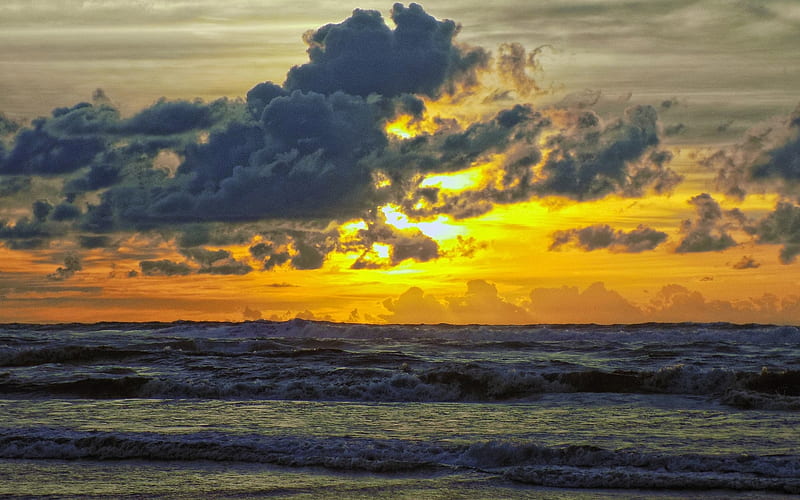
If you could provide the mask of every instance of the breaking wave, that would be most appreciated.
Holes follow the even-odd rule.
[[[548,447],[529,442],[480,442],[471,444],[344,437],[233,435],[211,432],[185,434],[133,433],[117,433],[93,431],[74,431],[51,428],[0,429],[0,459],[58,459],[195,461],[199,460],[262,463],[291,467],[319,467],[377,472],[394,472],[435,468],[466,468],[536,485],[599,488],[608,488],[769,490],[790,493],[800,493],[800,462],[796,456],[757,456],[675,455],[603,449],[591,446],[568,446]]]

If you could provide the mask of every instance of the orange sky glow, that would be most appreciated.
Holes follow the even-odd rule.
[[[599,7],[606,17],[577,2],[571,14],[548,5],[519,14],[536,25],[512,24],[505,33],[499,12],[482,20],[448,2],[419,6],[353,5],[375,11],[291,13],[281,20],[253,17],[254,2],[240,1],[225,18],[210,3],[197,1],[192,14],[156,6],[110,31],[125,6],[103,6],[83,22],[39,7],[23,15],[0,6],[0,18],[27,61],[4,55],[0,68],[0,242],[0,322],[219,321],[307,319],[373,323],[606,323],[702,321],[800,323],[800,110],[795,92],[800,63],[784,54],[785,34],[796,29],[800,13],[793,6],[770,2],[770,21],[736,11],[723,21],[698,20],[692,31],[732,29],[737,35],[723,52],[696,34],[696,47],[661,56],[646,33],[625,35],[601,24],[622,11],[614,1]],[[679,20],[694,16],[692,2],[655,3],[641,13],[670,28],[662,37],[681,37]],[[421,26],[433,30],[430,50],[449,51],[446,58],[411,57],[401,50],[407,28],[423,53]],[[732,69],[726,56],[756,39],[783,70],[775,78],[751,48]],[[107,50],[79,62],[81,32]],[[359,47],[369,21],[370,35],[396,43],[383,55],[378,42]],[[715,81],[713,64],[747,76],[728,82]],[[605,39],[606,54],[580,33],[593,28]],[[168,53],[143,41],[148,32],[164,38]],[[394,65],[408,65],[397,77],[384,77]],[[647,54],[671,67],[649,67]],[[165,60],[181,62],[164,73]],[[60,56],[64,67],[46,63]]]

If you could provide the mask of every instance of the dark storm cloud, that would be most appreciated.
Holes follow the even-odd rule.
[[[143,110],[132,117],[120,123],[119,128],[122,133],[160,136],[178,134],[193,130],[207,128],[213,124],[212,113],[212,108],[201,102],[173,101],[172,102],[162,99],[152,106]]]
[[[54,208],[51,214],[51,219],[58,222],[77,219],[81,214],[80,209],[74,205],[69,203],[63,203],[54,207]]]
[[[223,249],[215,250],[210,250],[203,248],[185,248],[180,250],[182,254],[198,263],[202,266],[207,267],[212,265],[217,261],[230,258],[231,256],[230,252]]]
[[[260,119],[264,109],[274,98],[288,95],[288,92],[282,87],[268,81],[258,84],[248,91],[246,95],[246,100],[248,109],[255,119]]]
[[[260,242],[250,247],[249,250],[250,253],[255,259],[262,260],[271,254],[273,250],[272,244],[268,243]]]
[[[543,168],[544,179],[538,183],[537,192],[561,195],[578,200],[596,199],[614,193],[640,197],[646,188],[651,188],[659,194],[668,191],[680,181],[680,177],[665,166],[671,158],[668,152],[654,150],[659,143],[657,112],[652,106],[636,106],[626,110],[624,117],[601,128],[589,127],[578,128],[574,133],[559,135],[550,139],[548,146],[553,148]]]
[[[7,154],[0,165],[0,174],[7,175],[48,175],[52,176],[72,172],[89,164],[93,158],[106,148],[104,143],[99,137],[57,137],[44,130],[41,122],[37,122],[34,129],[25,129],[16,136],[13,149]]]
[[[453,42],[459,28],[450,20],[439,21],[425,12],[421,6],[413,3],[406,7],[398,3],[393,6],[391,17],[397,27],[393,30],[387,26],[379,12],[356,9],[351,17],[338,24],[329,24],[315,31],[308,32],[304,38],[308,46],[309,63],[290,69],[285,84],[286,89],[320,92],[326,95],[340,90],[352,95],[366,96],[376,94],[391,97],[406,93],[436,96],[458,81],[475,82],[475,71],[488,63],[489,55],[481,49],[458,46]]]
[[[26,218],[22,218],[13,225],[8,225],[5,221],[0,221],[0,239],[7,239],[30,238],[42,236],[46,236],[48,234],[44,229],[40,223],[33,222]]]
[[[614,229],[607,225],[595,225],[583,228],[558,231],[554,233],[550,250],[557,250],[566,245],[572,244],[583,250],[588,251],[607,248],[619,252],[636,253],[653,249],[666,240],[668,234],[641,225],[629,232]]]
[[[685,235],[675,252],[681,253],[720,251],[738,244],[727,232],[732,226],[731,220],[741,222],[740,212],[734,211],[724,212],[718,203],[706,192],[690,199],[689,203],[695,207],[696,215],[693,220],[685,220],[682,224],[681,231]]]
[[[198,101],[167,101],[163,99],[128,119],[122,119],[117,109],[105,103],[80,103],[74,106],[54,109],[50,117],[36,119],[30,128],[23,129],[14,137],[13,146],[0,163],[0,174],[15,174],[56,176],[74,172],[84,167],[94,167],[84,182],[89,183],[89,189],[109,186],[116,180],[109,177],[111,167],[105,164],[116,159],[117,168],[142,155],[154,156],[162,149],[170,147],[181,148],[194,138],[190,132],[206,129],[231,118],[231,109],[238,106],[223,99],[208,104]],[[121,147],[116,144],[120,142],[128,145]]]
[[[406,151],[419,164],[446,165],[450,162],[465,167],[493,153],[504,153],[503,163],[491,174],[495,181],[485,183],[481,187],[452,194],[435,188],[420,188],[400,202],[406,213],[421,216],[444,212],[456,218],[472,217],[487,212],[495,203],[515,203],[537,197],[559,196],[579,201],[588,201],[611,195],[638,197],[649,191],[668,193],[682,178],[667,166],[673,155],[657,147],[659,143],[657,113],[653,107],[638,106],[628,109],[623,118],[605,124],[593,111],[571,110],[557,113],[559,132],[547,135],[544,146],[540,148],[538,141],[545,130],[551,132],[554,127],[551,118],[526,106],[518,106],[497,113],[493,120],[473,125],[463,132],[450,134],[440,143],[436,143],[437,137],[411,145]]]
[[[32,211],[34,219],[38,222],[44,222],[49,214],[53,211],[53,207],[48,201],[44,200],[36,200],[32,205]]]
[[[376,265],[367,257],[374,242],[391,246],[389,266],[408,260],[427,261],[443,256],[435,241],[416,230],[401,231],[375,222],[369,211],[386,203],[395,203],[412,218],[445,214],[464,219],[488,212],[495,204],[525,201],[535,197],[559,196],[582,202],[611,195],[641,196],[647,191],[668,192],[680,179],[668,166],[670,154],[659,149],[658,118],[654,107],[633,106],[619,119],[604,119],[588,109],[589,101],[538,110],[520,103],[466,126],[452,119],[430,115],[422,98],[473,90],[479,75],[491,67],[514,87],[509,97],[541,92],[534,78],[542,46],[530,52],[517,44],[504,44],[493,61],[487,51],[456,44],[457,24],[432,18],[418,5],[394,5],[391,16],[396,28],[388,27],[378,12],[357,10],[342,23],[328,25],[307,34],[309,63],[290,69],[284,86],[265,81],[251,88],[245,100],[169,101],[163,99],[125,119],[101,90],[91,102],[58,109],[7,140],[5,152],[0,151],[0,183],[10,195],[29,188],[33,174],[61,184],[61,199],[50,197],[48,210],[32,208],[30,216],[0,226],[0,236],[7,246],[44,246],[54,235],[70,237],[85,248],[102,248],[121,232],[152,232],[182,248],[190,262],[143,261],[142,273],[170,275],[198,272],[237,274],[249,271],[249,266],[227,255],[215,260],[207,245],[250,244],[256,236],[264,237],[250,252],[267,269],[288,264],[297,269],[320,269],[330,252],[341,249],[337,237],[295,227],[313,220],[323,225],[361,217],[370,224],[354,251],[363,253],[356,265]],[[497,158],[488,182],[459,193],[420,184],[425,174],[457,171]],[[415,124],[427,119],[438,125],[438,131],[406,140],[386,137],[385,124],[403,114]],[[629,252],[650,249],[658,235],[644,231],[637,239],[615,244]],[[377,178],[389,178],[391,186],[376,188]]]
[[[184,248],[180,250],[181,253],[201,266],[197,271],[198,274],[237,275],[241,275],[246,274],[252,271],[251,267],[245,263],[237,261],[234,259],[229,251],[223,249],[211,250],[199,247],[193,248]]]
[[[360,97],[337,93],[329,96],[296,91],[290,95],[273,98],[264,110],[260,122],[236,122],[211,134],[207,143],[189,147],[177,176],[149,187],[121,185],[104,192],[101,202],[92,212],[107,211],[123,222],[135,227],[150,226],[179,222],[248,221],[281,217],[292,218],[351,216],[367,209],[372,179],[371,172],[359,163],[360,159],[385,146],[386,140],[381,127],[381,108]]]

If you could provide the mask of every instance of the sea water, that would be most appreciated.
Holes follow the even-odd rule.
[[[297,320],[288,322],[23,325],[0,325],[0,495],[64,497],[283,498],[780,498],[800,494],[800,329],[793,327],[718,324],[574,325],[554,326],[346,325]]]

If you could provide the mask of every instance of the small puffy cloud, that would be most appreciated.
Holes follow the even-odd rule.
[[[181,253],[185,256],[205,267],[209,267],[218,261],[225,259],[229,259],[231,256],[230,252],[223,249],[211,250],[199,247],[187,248],[181,249]]]
[[[667,136],[672,136],[679,135],[685,132],[687,128],[686,124],[680,123],[676,124],[670,125],[664,128],[664,134]]]
[[[48,275],[47,278],[56,281],[63,281],[72,277],[76,272],[80,271],[84,268],[78,255],[70,254],[65,257],[63,267],[58,267],[55,272]]]
[[[235,260],[229,251],[222,249],[214,250],[198,247],[181,249],[180,252],[185,256],[201,266],[197,271],[198,274],[233,275],[242,275],[251,272],[252,268],[247,264]]]
[[[683,253],[717,251],[723,250],[738,244],[727,232],[731,226],[730,219],[737,219],[738,212],[724,212],[717,201],[706,192],[689,199],[689,203],[695,206],[696,214],[695,219],[683,221],[681,232],[686,234],[676,250],[677,253]]]
[[[425,262],[440,257],[439,245],[434,240],[415,228],[399,229],[380,220],[376,220],[368,223],[366,228],[358,230],[355,238],[343,244],[343,249],[350,251],[356,250],[363,252],[352,267],[357,269],[391,267],[395,266],[406,260],[410,259],[420,262]],[[388,247],[388,255],[384,256],[376,255],[374,249],[376,244]]]
[[[190,274],[192,270],[188,264],[184,263],[177,263],[167,259],[152,261],[141,261],[139,264],[142,274],[146,276],[185,276]]]
[[[621,230],[616,230],[607,225],[595,225],[577,229],[572,229],[557,231],[553,234],[550,250],[559,250],[562,246],[571,244],[583,250],[588,251],[607,248],[616,252],[636,253],[653,249],[666,240],[668,234],[640,225],[635,229],[628,232]]]
[[[754,269],[760,267],[760,264],[751,256],[744,255],[739,261],[735,262],[732,266],[733,269],[743,270],[744,269]]]

